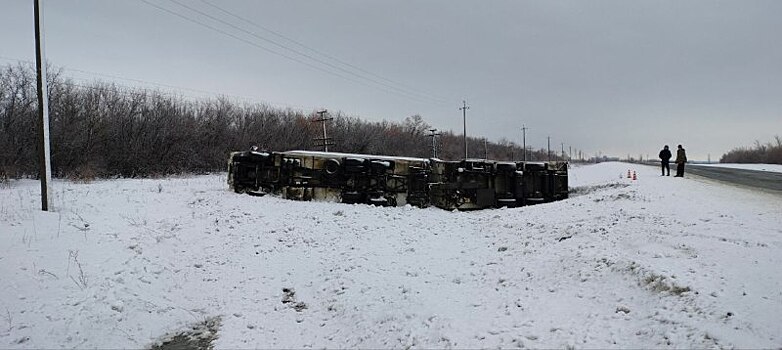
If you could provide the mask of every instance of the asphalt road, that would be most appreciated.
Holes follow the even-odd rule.
[[[702,166],[687,164],[685,168],[685,178],[688,174],[692,174],[716,180],[734,184],[782,193],[782,173],[762,171],[738,169],[716,167],[710,166]],[[675,172],[675,164],[671,163],[672,172]]]

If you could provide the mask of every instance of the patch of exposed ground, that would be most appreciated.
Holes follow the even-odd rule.
[[[164,336],[160,342],[151,346],[150,350],[210,350],[214,348],[213,343],[218,337],[218,333],[221,323],[220,317],[213,317],[192,326],[187,330]]]
[[[606,184],[597,185],[589,186],[585,186],[569,187],[569,196],[572,197],[590,194],[590,193],[612,189],[616,189],[625,188],[631,185],[625,183],[610,183]]]

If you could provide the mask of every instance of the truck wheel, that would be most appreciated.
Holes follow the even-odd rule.
[[[329,159],[325,164],[325,170],[328,175],[335,175],[339,170],[340,164],[338,160],[334,159]]]

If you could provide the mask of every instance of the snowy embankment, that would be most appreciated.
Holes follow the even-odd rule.
[[[762,171],[782,173],[782,164],[771,164],[739,163],[712,163],[708,164],[694,164],[700,166],[721,167],[726,168],[740,169]]]
[[[657,176],[657,168],[615,163],[574,167],[571,172],[572,199],[524,208],[462,212],[409,208],[377,208],[364,205],[287,201],[272,197],[254,197],[230,193],[221,175],[153,180],[114,180],[82,184],[54,182],[54,213],[39,212],[38,183],[17,180],[0,189],[0,348],[139,348],[161,342],[165,337],[206,321],[219,326],[214,345],[219,348],[277,348],[528,347],[654,348],[667,347],[782,347],[782,197],[700,180]],[[632,167],[639,173],[637,182],[623,177]]]

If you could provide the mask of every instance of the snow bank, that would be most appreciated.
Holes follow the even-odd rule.
[[[0,348],[138,348],[161,342],[164,336],[204,323],[217,324],[217,348],[268,348],[537,347],[647,348],[672,347],[779,347],[782,343],[782,268],[782,214],[779,197],[700,180],[657,176],[657,168],[616,162],[572,168],[570,178],[575,194],[568,200],[529,207],[467,212],[287,201],[272,197],[238,195],[228,191],[223,175],[174,179],[101,181],[89,184],[54,182],[54,213],[38,212],[38,183],[15,180],[0,193]],[[626,178],[627,169],[637,171],[637,182]]]
[[[749,164],[727,163],[714,163],[710,164],[697,164],[697,166],[704,166],[719,167],[741,169],[763,171],[782,173],[782,165],[778,164]]]

